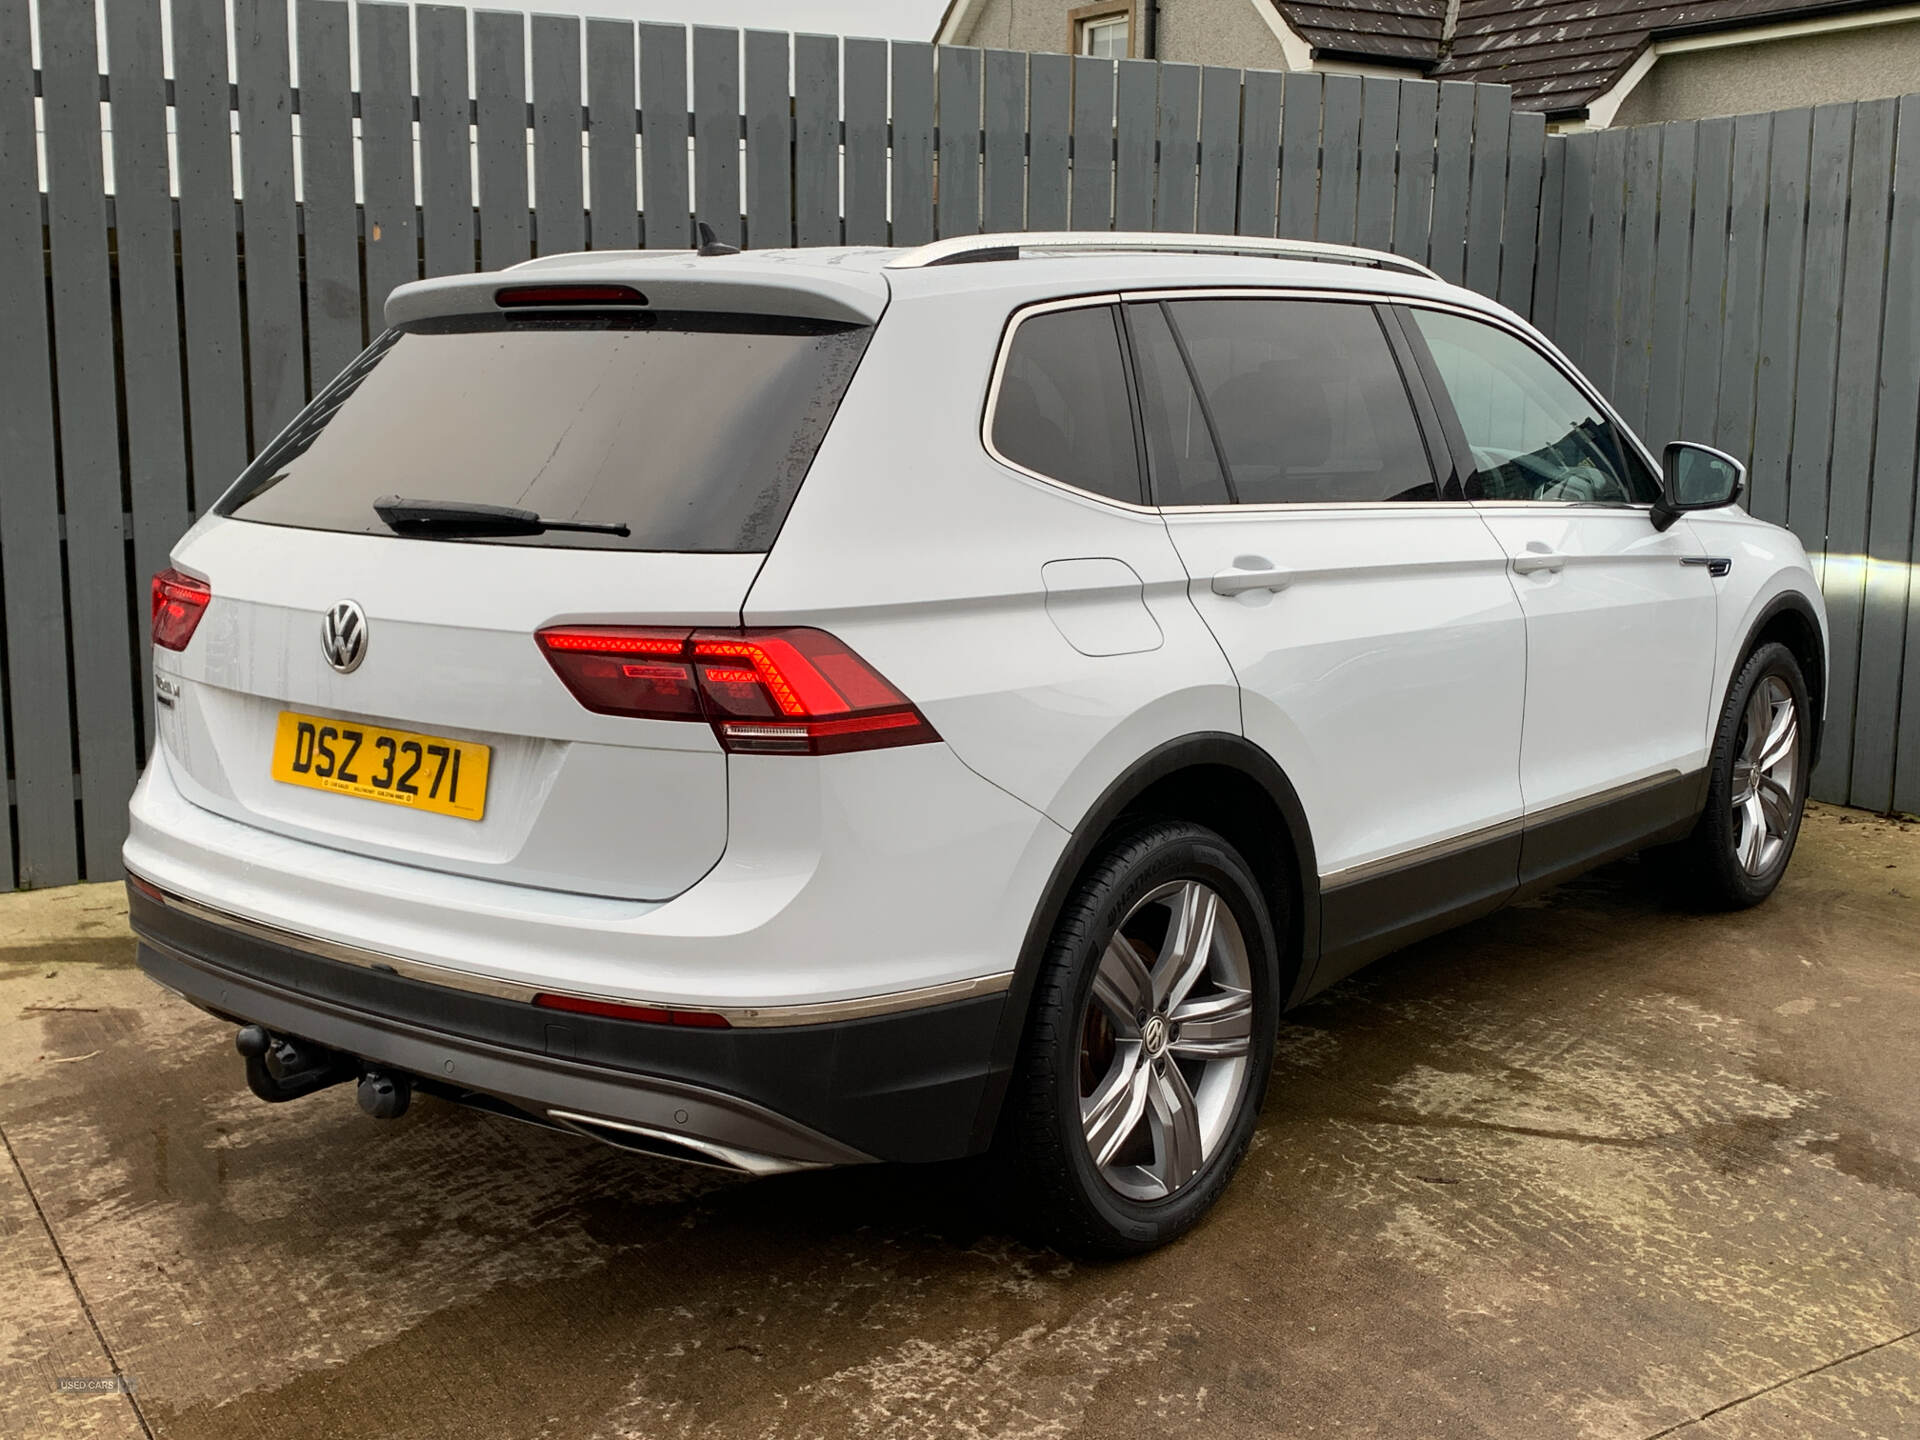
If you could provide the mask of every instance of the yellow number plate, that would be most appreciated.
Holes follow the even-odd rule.
[[[273,780],[478,821],[484,816],[490,746],[292,712],[280,713],[270,772]]]

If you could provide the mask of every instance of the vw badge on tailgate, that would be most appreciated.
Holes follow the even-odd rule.
[[[321,644],[329,665],[342,674],[351,673],[362,663],[367,647],[367,622],[364,612],[356,601],[342,599],[323,616]]]

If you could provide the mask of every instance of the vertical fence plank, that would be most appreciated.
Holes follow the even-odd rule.
[[[987,51],[984,66],[984,159],[983,206],[985,230],[996,233],[1021,230],[1025,225],[1027,118],[1027,59],[1021,52]]]
[[[934,49],[930,44],[895,42],[891,58],[893,135],[891,161],[892,235],[894,245],[919,245],[934,239],[934,201],[932,188],[935,105]],[[1064,184],[1064,141],[1062,145],[1062,178]]]
[[[1439,89],[1429,265],[1445,279],[1458,283],[1464,282],[1470,187],[1474,86],[1461,82],[1443,82]]]
[[[519,13],[481,11],[474,14],[476,156],[479,209],[479,263],[483,269],[499,269],[530,257],[525,20]]]
[[[121,0],[106,7],[106,24],[112,106],[115,237],[123,363],[128,488],[132,511],[138,675],[149,672],[150,644],[138,623],[139,585],[165,565],[171,547],[190,523],[172,206],[169,190],[166,100],[158,0]],[[138,684],[145,752],[150,754],[153,726],[151,686]],[[0,856],[0,885],[11,879],[10,854]]]
[[[1684,201],[1676,212],[1663,211],[1661,186],[1662,126],[1648,125],[1629,130],[1625,174],[1626,186],[1620,290],[1620,324],[1613,363],[1614,379],[1611,396],[1623,419],[1656,449],[1660,443],[1647,428],[1649,368],[1655,361],[1652,339],[1656,277],[1656,228],[1661,219],[1685,216]],[[1669,303],[1668,287],[1676,277],[1679,281],[1673,318],[1677,327],[1684,314],[1685,268],[1674,274],[1663,268],[1659,276],[1661,307]],[[1661,233],[1663,240],[1684,232],[1684,223],[1667,225]],[[1662,267],[1672,260],[1674,252],[1670,244],[1661,245]],[[1678,359],[1662,350],[1659,362]],[[1684,246],[1677,253],[1684,264]]]
[[[1191,233],[1195,229],[1201,89],[1201,71],[1195,66],[1180,64],[1161,65],[1157,186],[1154,228],[1161,231]]]
[[[1586,338],[1593,212],[1593,161],[1597,135],[1590,132],[1571,135],[1562,142],[1564,152],[1558,252],[1558,280],[1553,338],[1577,366],[1583,364],[1587,349]]]
[[[1116,95],[1114,228],[1123,231],[1147,231],[1153,228],[1154,188],[1158,82],[1157,66],[1150,61],[1124,60],[1119,62]]]
[[[1200,67],[1196,65],[1161,65],[1160,70],[1160,171],[1154,187],[1154,229],[1192,233],[1200,173]]]
[[[223,0],[172,0],[172,20],[181,280],[184,305],[191,485],[197,505],[210,504],[245,464],[249,455],[234,212],[226,22]]]
[[[1464,272],[1467,285],[1483,295],[1494,296],[1498,290],[1500,270],[1500,240],[1507,185],[1511,99],[1509,90],[1501,86],[1484,85],[1476,87],[1467,241]]]
[[[0,268],[0,331],[8,340],[0,355],[0,451],[7,459],[8,482],[0,494],[0,583],[4,589],[11,713],[6,719],[14,766],[18,883],[29,886],[63,885],[79,878],[71,746],[64,592],[61,582],[56,448],[47,313],[28,0],[0,0],[0,252],[27,260]],[[16,858],[8,843],[0,885],[15,884]]]
[[[1277,232],[1280,147],[1284,78],[1279,72],[1247,70],[1243,84],[1241,179],[1236,233],[1271,237]],[[1120,168],[1123,186],[1128,172],[1124,158]]]
[[[1901,326],[1910,347],[1920,338],[1920,226],[1920,134],[1920,96],[1909,94],[1899,101],[1898,121],[1902,165],[1896,189],[1904,214],[1898,218],[1896,249],[1889,267],[1888,324]],[[1914,572],[1920,568],[1920,535],[1910,539],[1906,562],[1906,631],[1900,719],[1896,739],[1895,783],[1891,803],[1897,809],[1920,813],[1920,585],[1914,584]],[[1890,439],[1888,481],[1903,487],[1910,501],[1920,487],[1920,438],[1915,431],[1916,418],[1909,403],[1902,430]],[[1920,365],[1908,359],[1899,373],[1882,376],[1885,395],[1909,398],[1920,391]]]
[[[1620,297],[1620,281],[1625,210],[1627,130],[1603,130],[1596,141],[1592,187],[1592,224],[1590,246],[1590,286],[1583,369],[1603,393],[1611,395],[1614,385]]]
[[[817,35],[802,35],[795,38],[795,206],[797,243],[802,246],[839,244],[841,238],[839,45],[835,38]]]
[[[1690,294],[1689,260],[1696,171],[1696,121],[1655,126],[1660,142],[1657,246],[1653,260],[1652,312],[1649,322],[1634,321],[1651,337],[1643,342],[1645,360],[1637,350],[1633,356],[1638,372],[1648,376],[1642,436],[1658,454],[1673,439],[1680,438],[1682,398],[1686,373],[1696,364],[1709,371],[1715,367],[1715,356],[1691,357],[1686,351]]]
[[[1507,183],[1501,241],[1498,299],[1522,316],[1531,313],[1537,251],[1546,131],[1544,117],[1537,112],[1514,112],[1510,115]]]
[[[1398,165],[1395,185],[1393,250],[1400,255],[1425,263],[1430,252],[1438,88],[1432,81],[1402,81],[1399,86],[1397,128]]]
[[[1793,394],[1805,236],[1805,216],[1812,112],[1805,108],[1775,113],[1768,182],[1765,261],[1752,458],[1749,471],[1749,508],[1754,514],[1773,523],[1786,524],[1788,508],[1787,483],[1793,432]]]
[[[303,196],[301,206],[305,266],[307,366],[312,388],[317,391],[343,369],[366,344],[361,282],[360,223],[355,178],[349,15],[345,0],[300,0],[297,22],[301,102],[300,143]]]
[[[1326,76],[1321,146],[1319,207],[1315,238],[1332,243],[1353,243],[1357,202],[1362,84],[1360,77],[1336,73]]]
[[[420,277],[416,210],[408,13],[404,5],[362,3],[358,8],[359,69],[361,98],[366,292],[369,326],[376,334],[384,329],[383,308],[391,290]]]
[[[979,233],[981,229],[981,51],[976,49],[940,46],[937,61],[939,164],[938,229],[942,236]]]
[[[1545,334],[1557,334],[1557,306],[1561,274],[1560,245],[1567,166],[1565,141],[1558,136],[1547,136],[1543,155],[1539,219],[1532,306],[1529,317]]]
[[[1827,551],[1828,467],[1833,438],[1834,392],[1844,269],[1849,178],[1854,107],[1849,103],[1817,107],[1812,124],[1804,278],[1793,399],[1793,436],[1788,479],[1788,523],[1811,553]]]
[[[1699,121],[1694,132],[1695,172],[1684,364],[1680,379],[1679,436],[1705,442],[1713,437],[1719,386],[1721,356],[1719,340],[1722,326],[1727,254],[1733,127],[1730,118]]]
[[[468,91],[467,11],[450,5],[422,4],[415,11],[417,49],[420,180],[425,269],[428,276],[473,272],[476,262],[471,175],[470,106]]]
[[[845,144],[845,237],[848,244],[886,245],[888,238],[887,214],[888,112],[887,44],[882,40],[850,39],[845,42],[844,74],[846,139]]]
[[[1869,576],[1867,568],[1869,497],[1882,339],[1882,302],[1886,284],[1896,101],[1878,100],[1855,105],[1845,270],[1842,292],[1830,487],[1824,555],[1820,565],[1830,628],[1826,723],[1812,789],[1819,797],[1848,802],[1853,755],[1854,717],[1862,659],[1860,643]]]
[[[588,19],[586,33],[589,245],[594,249],[633,248],[639,241],[636,149],[636,77],[635,28],[632,21]]]
[[[1771,118],[1765,114],[1739,117],[1734,123],[1730,208],[1729,254],[1725,282],[1725,326],[1722,337],[1722,374],[1715,426],[1715,446],[1746,460],[1753,454],[1754,385],[1758,358],[1764,261],[1767,170],[1771,136]]]
[[[128,689],[132,613],[126,574],[114,353],[114,331],[105,209],[96,15],[90,4],[43,7],[41,37],[53,331],[65,521],[68,610],[74,637],[73,694],[77,722],[84,866],[87,879],[106,880],[118,874],[118,851],[125,834],[125,806],[135,775],[134,705]]]
[[[248,368],[253,445],[260,449],[306,402],[300,287],[299,241],[293,180],[290,60],[287,7],[283,0],[235,0],[234,10],[238,115],[243,203]]]
[[[1221,67],[1206,67],[1202,74],[1200,154],[1196,196],[1198,230],[1205,233],[1233,233],[1237,200],[1240,145],[1241,99],[1240,71]]]
[[[534,249],[542,255],[580,251],[587,245],[584,220],[581,25],[574,17],[535,15],[531,20],[534,110]]]
[[[1915,395],[1920,393],[1920,97],[1908,96],[1898,102],[1889,246],[1867,545],[1867,600],[1862,629],[1862,661],[1857,692],[1851,802],[1881,811],[1893,807],[1897,777],[1901,797],[1909,807],[1920,808],[1914,794],[1920,731],[1920,659],[1913,653],[1920,631],[1911,618],[1914,510],[1917,470]],[[1901,766],[1896,758],[1903,743],[1908,760]],[[1905,653],[1905,675],[1898,659]]]
[[[750,30],[745,36],[746,164],[746,243],[757,248],[776,248],[792,245],[791,134],[791,105],[789,95],[789,41],[785,34]]]
[[[644,242],[649,248],[686,249],[694,242],[689,195],[688,112],[688,30],[682,25],[649,23],[639,26],[640,99],[643,113],[641,144],[644,192]],[[836,184],[832,207],[834,241],[838,240],[839,202]],[[832,139],[837,160],[837,134]],[[736,127],[724,121],[730,133]]]
[[[1115,61],[1075,56],[1073,62],[1073,124],[1069,226],[1076,230],[1108,230],[1111,226],[1113,148],[1112,121],[1115,99]]]
[[[1318,73],[1293,72],[1287,76],[1284,83],[1280,191],[1276,233],[1283,238],[1311,239],[1317,223],[1319,176],[1319,151],[1325,79]],[[1163,142],[1161,163],[1165,164],[1165,147]]]
[[[693,30],[693,94],[695,134],[695,205],[698,219],[707,222],[721,242],[738,246],[742,243],[740,65],[739,31],[702,26]],[[884,244],[884,180],[879,183],[877,196],[872,178],[871,129],[859,132],[867,159],[857,170],[849,159],[849,214],[853,216],[856,174],[865,188],[858,192],[867,229],[858,237],[864,242]],[[855,50],[868,62],[877,50],[884,67],[884,43],[872,41],[849,42],[849,65],[852,69]],[[872,215],[879,216],[878,240],[872,229]],[[856,145],[855,134],[850,130],[849,147]],[[860,112],[870,127],[870,111]],[[884,165],[884,133],[879,164]],[[860,93],[871,96],[871,84]]]
[[[1027,228],[1038,232],[1067,229],[1069,210],[1069,148],[1071,128],[1071,61],[1067,56],[1036,53],[1029,57],[1029,142]]]
[[[1399,110],[1399,81],[1382,77],[1368,77],[1363,81],[1356,242],[1364,247],[1389,250],[1393,242],[1393,214]]]

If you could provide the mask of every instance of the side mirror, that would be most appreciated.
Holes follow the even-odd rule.
[[[1742,492],[1746,473],[1745,465],[1724,452],[1692,442],[1676,441],[1665,446],[1661,498],[1651,507],[1651,518],[1656,530],[1665,531],[1685,512],[1717,508],[1732,504]]]

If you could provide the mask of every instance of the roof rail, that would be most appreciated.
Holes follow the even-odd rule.
[[[1029,256],[1087,253],[1143,253],[1228,255],[1304,260],[1367,266],[1438,280],[1442,277],[1423,264],[1383,251],[1322,242],[1229,235],[1089,231],[1005,233],[952,237],[909,250],[886,263],[889,269],[923,268],[944,265],[1020,259]]]

